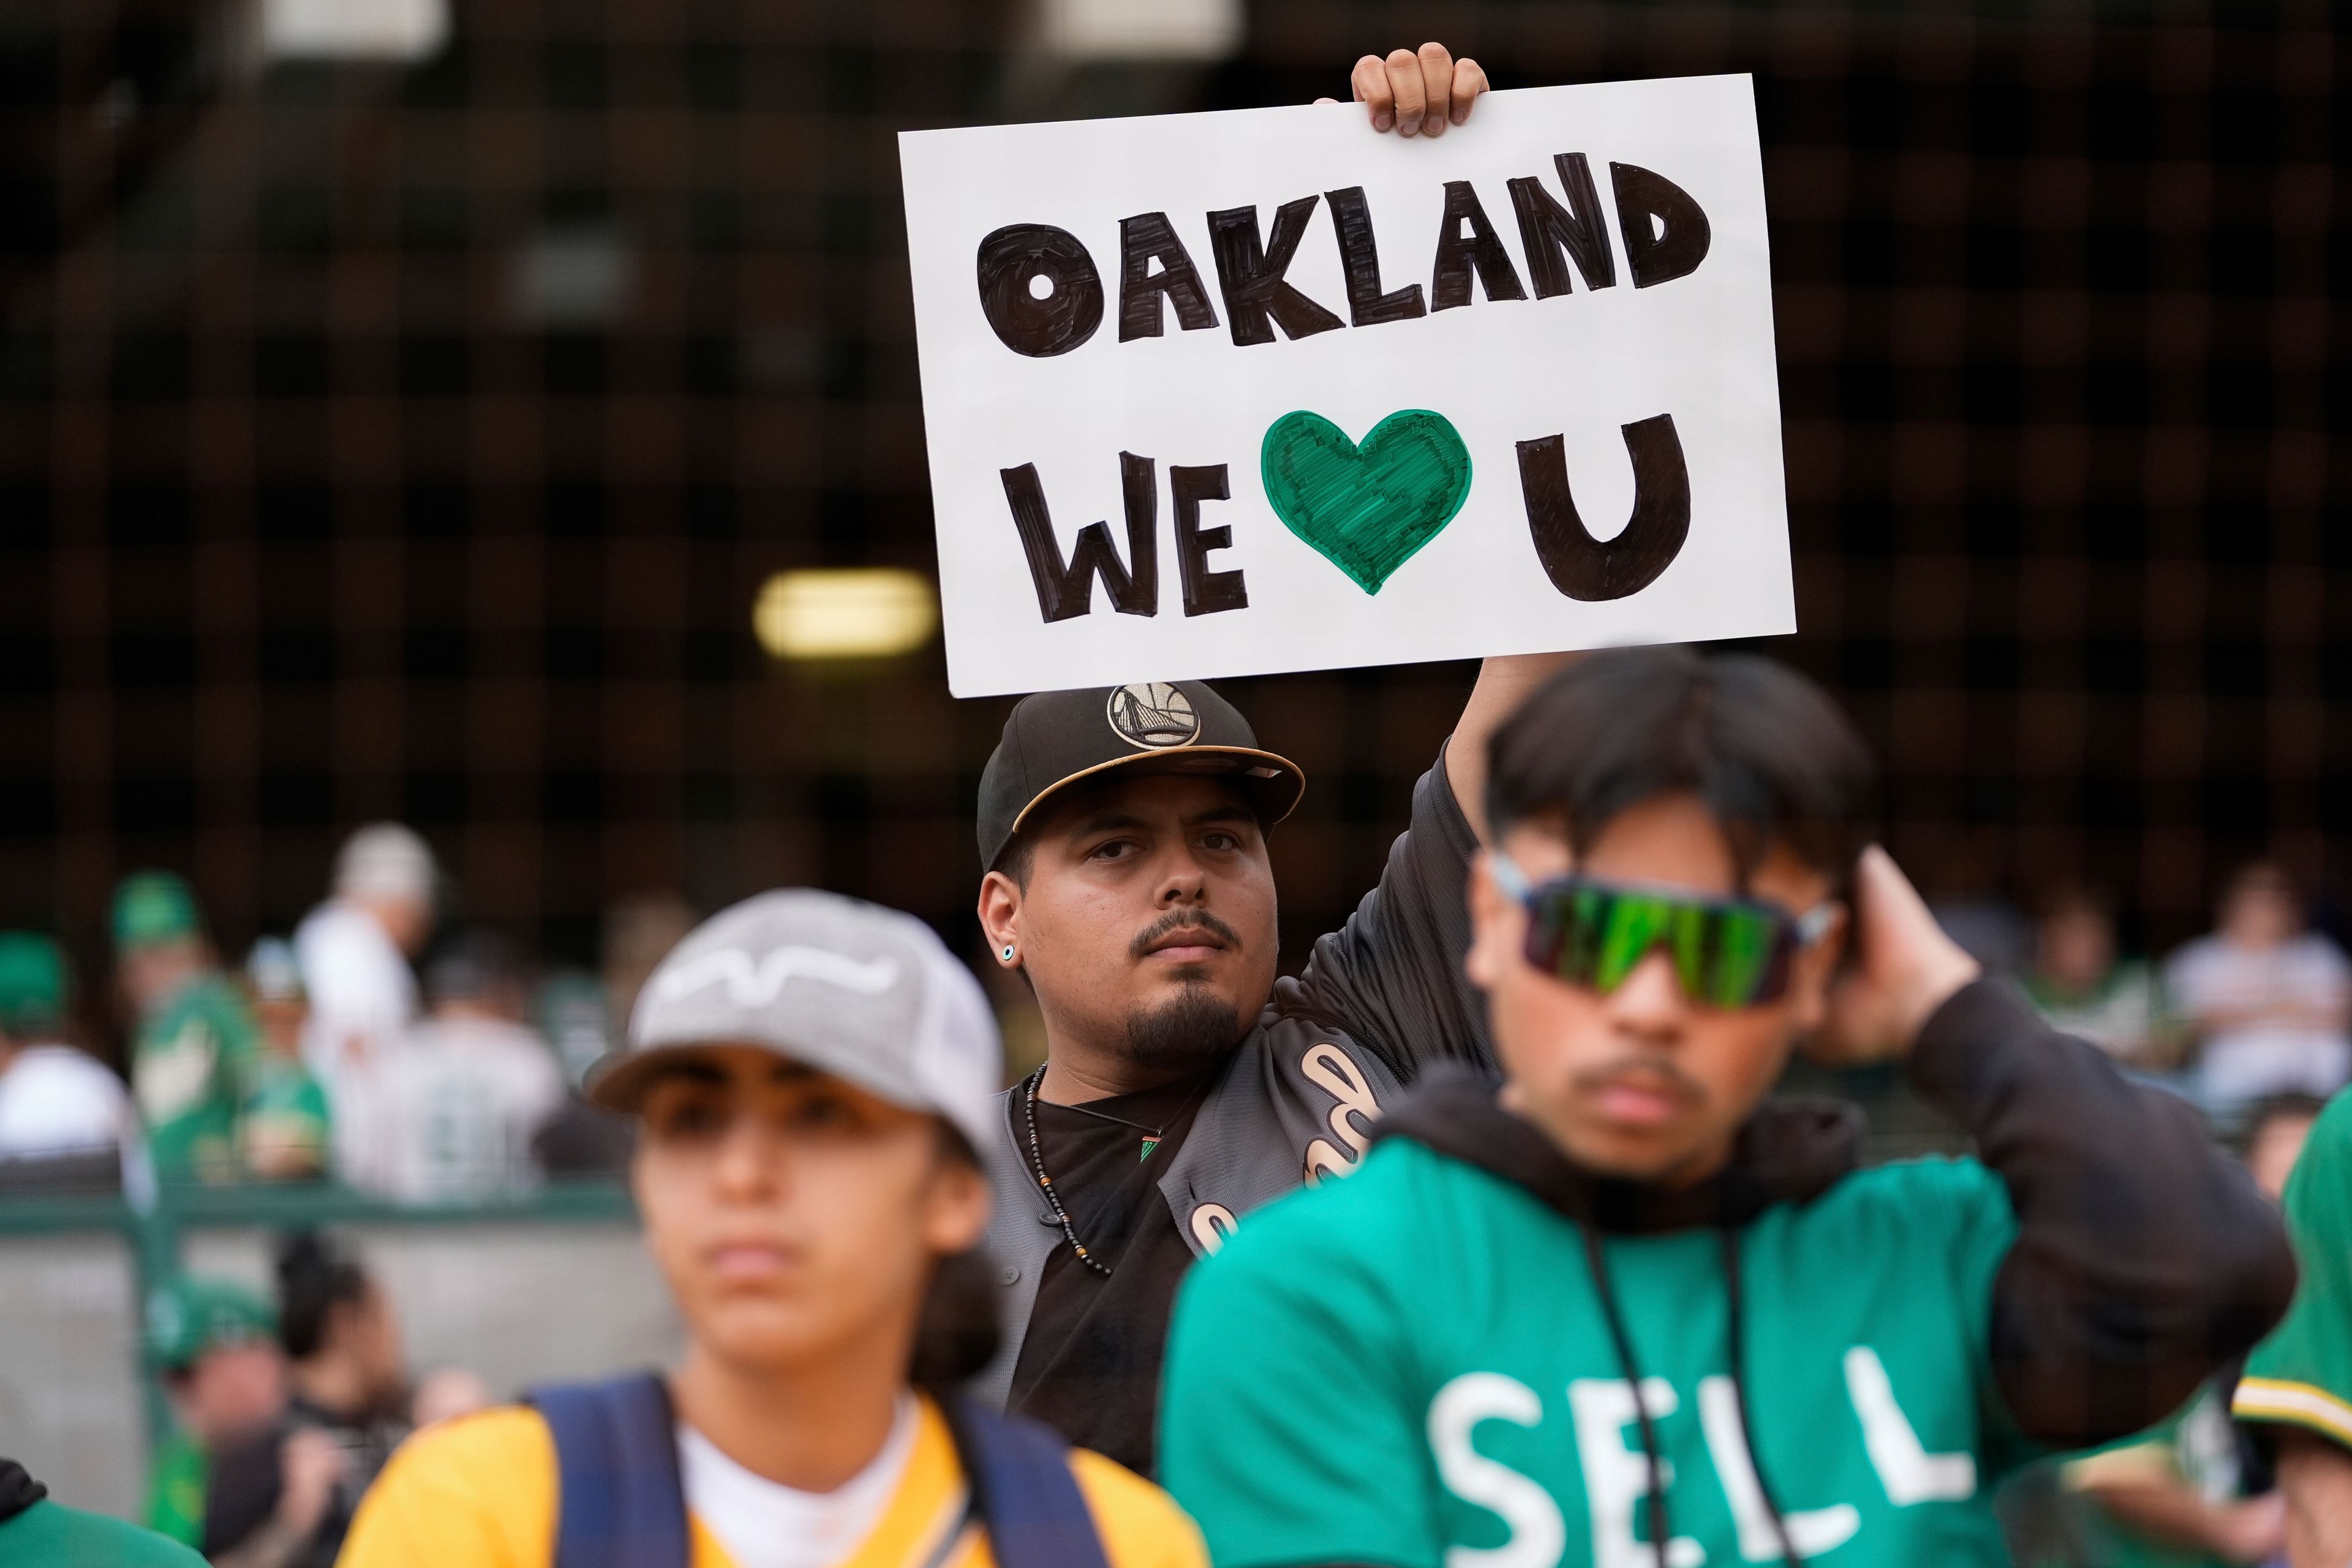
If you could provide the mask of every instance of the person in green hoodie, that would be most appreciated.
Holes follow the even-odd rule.
[[[2127,1081],[2095,1047],[2057,1035],[1944,935],[1891,858],[1862,845],[1873,773],[1865,746],[1818,688],[1767,659],[1654,647],[1599,653],[1541,687],[1492,740],[1487,808],[1494,835],[1472,870],[1470,976],[1486,994],[1503,1083],[1463,1070],[1430,1074],[1381,1122],[1358,1172],[1250,1215],[1185,1285],[1168,1355],[1161,1451],[1168,1487],[1200,1522],[1219,1568],[1380,1563],[1393,1568],[1665,1568],[1823,1560],[1852,1568],[2006,1563],[1990,1494],[2002,1475],[2036,1453],[2107,1442],[2160,1420],[2284,1310],[2295,1274],[2279,1219],[2184,1100]],[[1863,1167],[1858,1110],[1768,1096],[1800,1041],[1832,1063],[1899,1058],[1916,1089],[1973,1139],[1977,1155]]]
[[[112,923],[119,981],[137,1019],[131,1076],[157,1178],[163,1182],[231,1183],[242,1173],[238,1140],[240,1117],[261,1085],[263,1060],[259,1035],[246,1000],[215,963],[193,893],[184,880],[167,871],[143,871],[126,878],[115,893]]]

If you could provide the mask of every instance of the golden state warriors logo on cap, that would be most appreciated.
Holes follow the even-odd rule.
[[[1110,727],[1125,743],[1142,749],[1159,749],[1186,745],[1198,736],[1202,724],[1198,714],[1188,696],[1172,684],[1155,682],[1125,685],[1112,689],[1108,700],[1107,715]]]

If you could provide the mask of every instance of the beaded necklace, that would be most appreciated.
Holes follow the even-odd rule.
[[[1036,1112],[1037,1094],[1047,1067],[1041,1065],[1026,1080],[1024,1093],[1024,1116],[1032,1170],[1050,1211],[1079,1262],[1106,1279],[1111,1277],[1112,1268],[1094,1258],[1079,1237],[1046,1170],[1038,1134]],[[1148,1159],[1164,1137],[1164,1128],[1150,1127],[1078,1104],[1063,1108],[1132,1129],[1143,1136],[1142,1158]],[[1176,1113],[1180,1118],[1208,1083],[1208,1075]]]

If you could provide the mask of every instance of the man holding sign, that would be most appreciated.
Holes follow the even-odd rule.
[[[1276,900],[1265,836],[1304,792],[1301,770],[1259,743],[1242,716],[1206,685],[1188,680],[1043,692],[1018,705],[980,784],[981,919],[997,961],[1034,985],[1047,1028],[1048,1063],[1003,1098],[1003,1137],[990,1152],[998,1207],[989,1240],[1001,1266],[1008,1343],[978,1388],[1147,1474],[1152,1466],[1161,1354],[1176,1287],[1196,1257],[1215,1250],[1251,1210],[1302,1184],[1352,1171],[1385,1104],[1432,1058],[1488,1063],[1481,1014],[1460,968],[1469,934],[1461,894],[1477,833],[1486,735],[1564,656],[1489,658],[1442,759],[1416,786],[1410,828],[1394,845],[1382,879],[1342,930],[1322,939],[1299,978],[1276,982]],[[1467,121],[1484,73],[1435,46],[1359,64],[1354,86],[1375,127],[1426,137]]]

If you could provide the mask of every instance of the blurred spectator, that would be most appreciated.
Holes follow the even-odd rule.
[[[247,1172],[264,1180],[313,1179],[325,1173],[330,1155],[331,1119],[325,1092],[303,1062],[303,1049],[308,1013],[294,951],[286,941],[268,937],[257,942],[247,958],[247,979],[263,1046],[240,1131],[240,1144]]]
[[[2172,1037],[2159,979],[2151,965],[2136,961],[2119,962],[2113,918],[2105,901],[2084,889],[2062,893],[2047,904],[2037,925],[2033,961],[2024,985],[2038,1008],[2055,1027],[2095,1043],[2120,1060],[2144,1068],[2170,1066]]]
[[[409,960],[422,951],[432,931],[438,872],[430,849],[414,831],[397,824],[379,823],[361,828],[347,840],[337,859],[331,897],[303,920],[294,941],[312,1012],[314,1047],[334,1059],[389,1047],[414,1019],[417,1009],[416,988]]]
[[[2191,942],[2174,954],[2167,965],[2167,989],[2199,1037],[2196,1089],[2210,1110],[2227,1114],[2265,1096],[2289,1090],[2325,1096],[2344,1086],[2352,1074],[2352,962],[2326,937],[2305,930],[2300,902],[2284,871],[2273,862],[2257,862],[2238,872],[2223,897],[2216,933]]]
[[[63,1042],[68,1001],[67,966],[59,947],[47,936],[26,932],[0,932],[0,1189],[140,1186],[143,1158],[137,1116],[121,1079],[95,1060]]]
[[[326,1089],[332,1111],[336,1170],[349,1183],[367,1186],[386,1160],[380,1121],[370,1114],[378,1091],[369,1079],[376,1066],[396,1049],[417,1016],[417,987],[409,962],[431,935],[439,873],[430,850],[418,835],[398,824],[378,823],[357,829],[338,853],[331,898],[302,921],[294,941],[311,1018],[305,1058]]]
[[[161,1375],[177,1426],[152,1455],[145,1516],[149,1527],[190,1547],[202,1546],[211,1453],[270,1426],[282,1414],[288,1399],[287,1371],[272,1310],[258,1295],[234,1281],[184,1275],[160,1287],[148,1300],[144,1329],[147,1355]]]
[[[603,949],[603,977],[614,1037],[625,1036],[640,989],[655,967],[698,922],[692,906],[674,892],[642,894],[611,905],[605,917]]]
[[[2326,1102],[2315,1096],[2292,1092],[2271,1097],[2259,1103],[2248,1118],[2244,1143],[2246,1163],[2258,1186],[2275,1203],[2283,1201],[2286,1183]]]
[[[530,1155],[532,1134],[567,1100],[561,1073],[548,1047],[522,1022],[524,990],[515,963],[505,946],[485,933],[467,933],[450,942],[427,968],[431,1016],[371,1075],[372,1115],[381,1120],[382,1166],[367,1173],[367,1184],[402,1203],[464,1201],[530,1186],[539,1173]]]
[[[406,1432],[407,1386],[397,1318],[388,1297],[353,1257],[317,1233],[300,1233],[283,1239],[277,1260],[279,1295],[278,1335],[291,1363],[292,1395],[276,1423],[215,1450],[204,1513],[204,1550],[216,1568],[329,1568],[338,1552],[359,1499]]]
[[[135,1019],[131,1080],[157,1177],[163,1181],[229,1182],[241,1174],[237,1124],[257,1085],[260,1049],[257,1028],[240,992],[217,970],[192,892],[182,878],[151,870],[125,878],[116,894],[111,918],[119,982]]]

